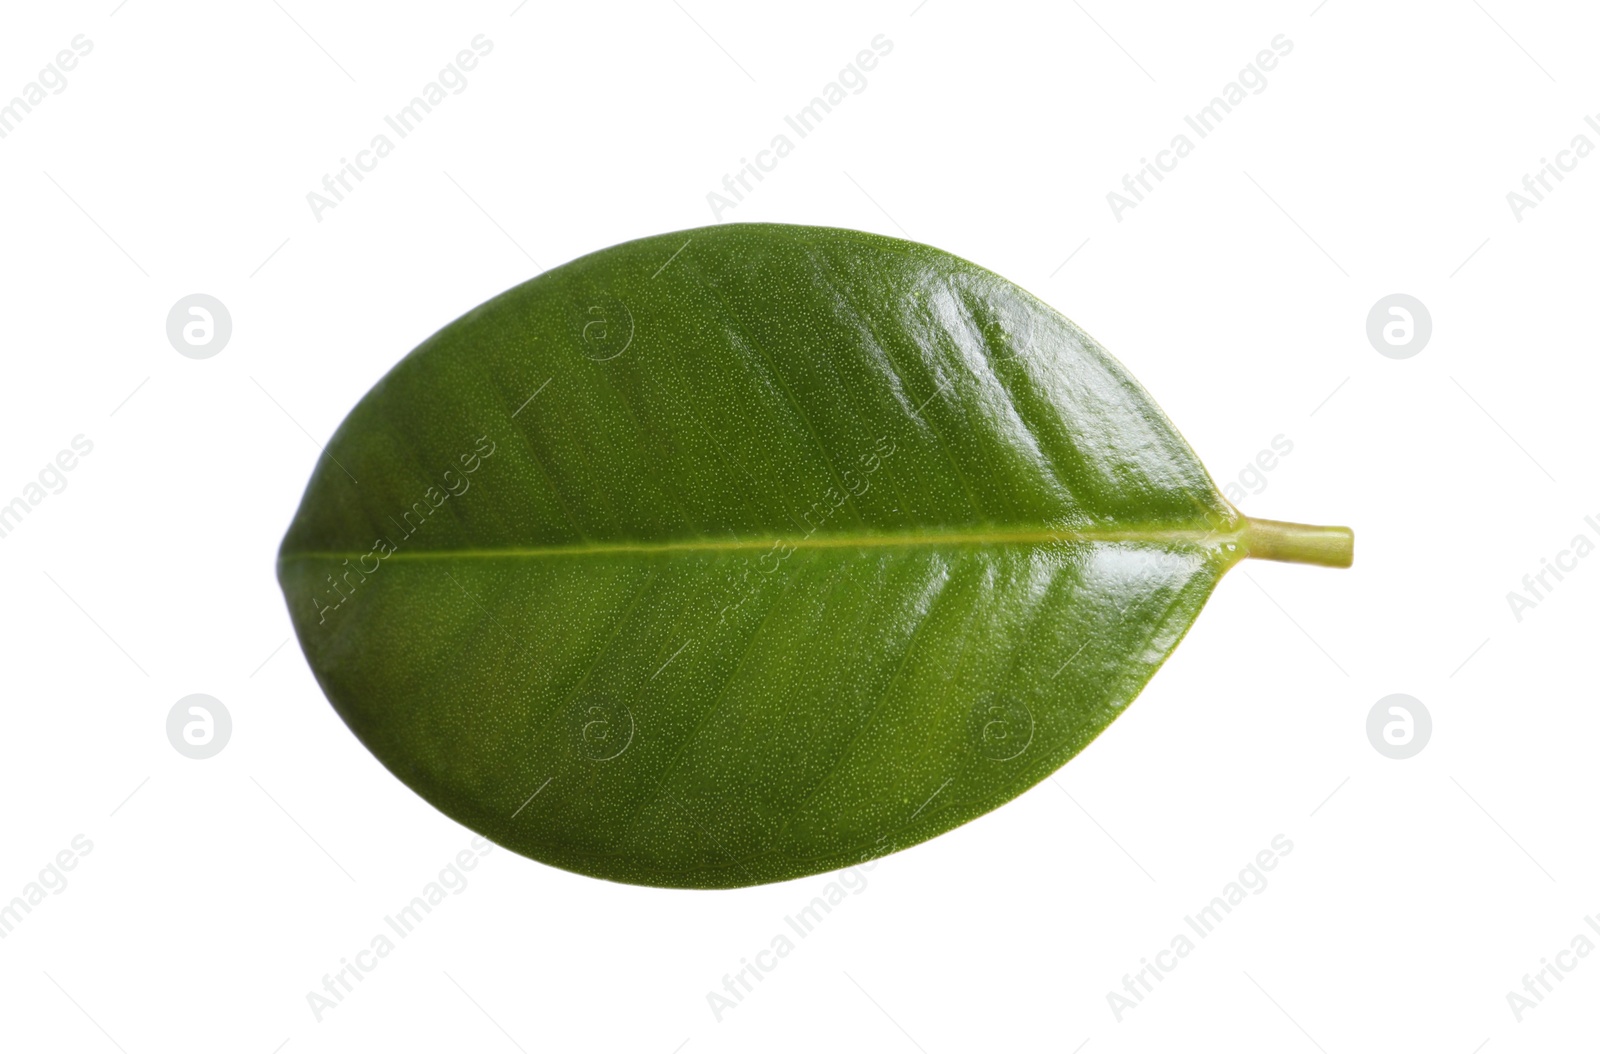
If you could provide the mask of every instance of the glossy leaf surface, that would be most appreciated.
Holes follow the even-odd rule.
[[[1182,637],[1225,570],[1246,555],[1348,564],[1349,532],[1246,520],[1221,497],[1193,453],[1135,380],[1073,323],[1003,278],[928,246],[838,229],[729,224],[624,243],[545,273],[457,319],[400,362],[354,409],[327,447],[281,550],[279,572],[302,648],[327,695],[352,730],[394,774],[450,816],[526,856],[589,875],[654,885],[725,888],[838,868],[928,839],[1012,799],[1076,755],[1127,706]]]

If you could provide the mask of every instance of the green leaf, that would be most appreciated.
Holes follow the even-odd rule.
[[[1348,566],[1349,531],[1247,520],[1220,495],[1196,457],[1142,388],[1073,323],[1003,278],[929,246],[845,230],[741,223],[623,243],[547,272],[473,310],[424,342],[360,401],[328,445],[280,551],[279,575],[302,648],[337,713],[388,769],[439,809],[504,846],[555,866],[627,883],[730,888],[848,866],[932,838],[1017,796],[1077,754],[1127,706],[1183,636],[1222,574],[1245,555]]]

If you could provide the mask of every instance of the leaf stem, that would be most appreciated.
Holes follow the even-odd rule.
[[[1247,518],[1240,537],[1246,556],[1261,559],[1342,568],[1351,566],[1353,558],[1353,533],[1350,528],[1341,526],[1318,526],[1263,519]]]

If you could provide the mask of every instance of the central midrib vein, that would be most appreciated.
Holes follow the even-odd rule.
[[[648,541],[588,542],[583,544],[463,549],[399,549],[382,559],[390,560],[551,558],[638,554],[645,555],[704,552],[711,553],[792,549],[797,550],[971,546],[1038,546],[1080,543],[1115,543],[1186,544],[1211,547],[1240,541],[1239,530],[1223,532],[1190,528],[1133,527],[1078,530],[1037,529],[841,534],[815,534],[808,536],[764,536],[757,538],[713,538]],[[374,551],[307,551],[281,554],[280,561],[323,559],[340,560],[358,558]]]

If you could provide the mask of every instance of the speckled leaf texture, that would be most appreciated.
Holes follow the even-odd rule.
[[[1129,704],[1181,639],[1224,572],[1247,553],[1247,525],[1146,392],[1075,324],[1003,278],[930,246],[840,229],[739,223],[626,242],[551,270],[483,304],[428,339],[371,389],[328,443],[281,548],[278,571],[300,644],[322,688],[348,726],[393,774],[446,814],[524,856],[590,876],[655,886],[717,888],[777,881],[859,863],[947,832],[1021,794],[1081,751]]]

